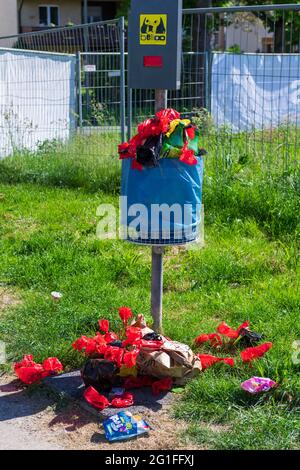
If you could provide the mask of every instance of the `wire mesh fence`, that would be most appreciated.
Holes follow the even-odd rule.
[[[300,75],[299,60],[300,38],[300,4],[286,5],[191,9],[184,10],[183,24],[182,82],[180,91],[173,91],[168,93],[168,105],[177,109],[188,116],[192,116],[202,131],[203,145],[208,151],[209,171],[212,176],[240,175],[241,171],[256,172],[263,172],[268,176],[275,173],[292,172],[299,167],[300,160],[299,145],[300,97]],[[154,91],[134,90],[132,94],[132,111],[133,126],[147,115],[154,113]]]
[[[183,42],[181,90],[168,93],[168,105],[193,118],[201,129],[203,146],[208,150],[207,164],[208,174],[215,176],[249,174],[262,171],[269,175],[293,171],[299,167],[300,72],[299,54],[300,41],[300,4],[281,6],[213,8],[183,10]],[[84,165],[94,167],[96,162],[109,161],[117,166],[116,149],[119,142],[125,138],[125,132],[134,133],[136,124],[146,117],[154,115],[154,90],[129,90],[126,85],[127,54],[126,49],[126,30],[122,19],[91,24],[40,31],[0,39],[0,157],[18,153],[33,155],[50,151],[62,159],[72,158],[73,163],[79,165],[79,155],[85,158]],[[65,63],[63,72],[61,62]]]
[[[200,55],[200,59],[193,70],[193,81],[196,100],[196,112],[203,130],[204,144],[212,157],[211,166],[215,175],[233,175],[240,176],[242,172],[256,172],[272,175],[292,172],[299,167],[300,160],[299,156],[300,84],[299,52],[300,42],[300,4],[293,5],[279,5],[200,9],[186,10],[184,16],[184,32],[183,49],[190,51],[197,51]]]
[[[117,155],[117,145],[124,137],[125,106],[123,88],[124,74],[122,57],[124,57],[124,36],[123,19],[48,30],[0,38],[0,158],[12,155],[20,160],[20,165],[31,165],[33,173],[40,170],[38,155],[50,156],[53,167],[57,164],[63,173],[67,163],[77,166],[77,177],[81,178],[84,162],[87,168],[94,168],[97,161],[105,167],[108,159]],[[110,166],[117,168],[119,164],[116,157]],[[62,181],[65,176],[61,174]]]

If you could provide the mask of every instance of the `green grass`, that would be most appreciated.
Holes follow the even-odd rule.
[[[218,180],[213,177],[215,158],[208,156],[204,193],[206,220],[206,245],[204,249],[175,254],[168,249],[165,258],[164,301],[164,330],[169,337],[192,345],[195,335],[213,331],[222,320],[235,327],[248,318],[253,329],[264,333],[266,340],[274,342],[274,348],[252,367],[238,367],[232,369],[222,364],[208,370],[190,384],[175,411],[176,416],[189,421],[188,437],[207,448],[220,449],[299,449],[300,366],[292,363],[292,343],[300,338],[299,312],[300,308],[300,196],[299,173],[293,170],[283,175],[274,158],[272,171],[259,172],[260,163],[251,152],[245,161],[239,162],[241,150],[232,146],[232,161]],[[118,241],[98,241],[95,234],[97,222],[96,209],[101,202],[118,204],[119,166],[107,160],[98,162],[92,155],[86,162],[86,152],[72,156],[72,152],[47,151],[34,160],[34,156],[15,156],[0,163],[0,283],[15,291],[23,302],[1,314],[0,339],[6,341],[10,362],[19,359],[24,353],[32,353],[38,361],[49,355],[57,355],[68,369],[79,366],[83,358],[71,349],[71,342],[81,334],[89,334],[95,331],[98,318],[107,317],[115,324],[117,306],[127,305],[150,318],[150,249]],[[240,383],[256,373],[280,381],[280,387],[274,392],[249,399],[240,388]],[[49,295],[53,289],[65,294],[60,302],[54,304]]]

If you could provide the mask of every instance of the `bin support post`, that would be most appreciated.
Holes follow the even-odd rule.
[[[151,293],[151,311],[153,319],[153,327],[156,332],[162,333],[162,309],[163,287],[163,258],[164,248],[161,246],[152,246],[152,270]],[[155,113],[163,109],[167,108],[167,90],[155,89]]]

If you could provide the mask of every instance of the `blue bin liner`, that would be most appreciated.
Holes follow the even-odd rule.
[[[126,230],[125,239],[135,243],[153,245],[170,245],[183,244],[195,241],[198,237],[201,217],[203,170],[203,158],[197,157],[198,164],[193,166],[187,165],[176,159],[160,159],[158,167],[139,171],[131,168],[131,159],[122,160],[122,178],[121,195],[128,197],[122,199],[121,210],[121,224],[127,228],[139,215],[140,224],[136,224],[134,236]],[[178,204],[181,209],[182,217],[177,217],[170,211],[171,216],[167,217],[161,213],[151,221],[151,206],[166,204],[171,208],[174,204]],[[148,210],[141,213],[138,207],[134,206],[131,216],[128,208],[137,204],[141,204]]]

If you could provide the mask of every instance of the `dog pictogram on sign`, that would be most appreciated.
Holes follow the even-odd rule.
[[[140,14],[140,45],[166,45],[167,41],[167,14]]]

